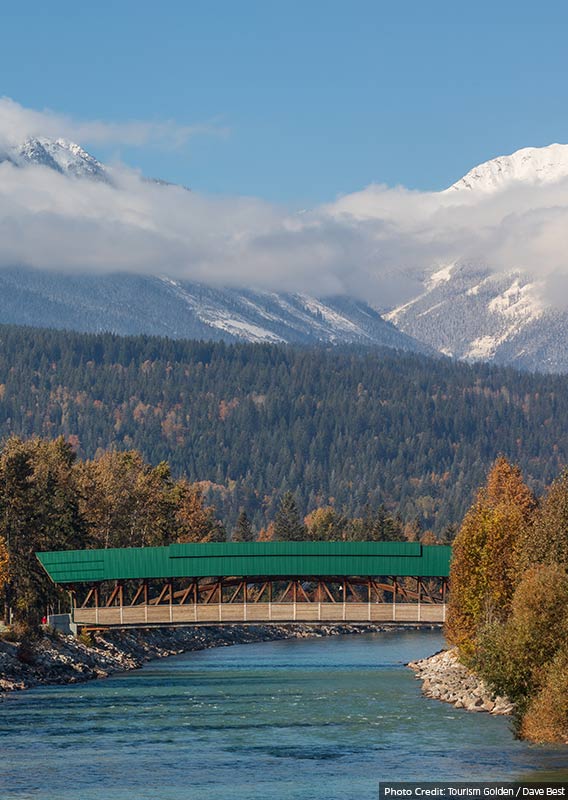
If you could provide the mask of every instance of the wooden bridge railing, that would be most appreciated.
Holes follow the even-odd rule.
[[[319,602],[276,603],[260,602],[256,603],[215,603],[182,605],[174,604],[75,608],[73,613],[74,623],[87,626],[134,626],[184,624],[210,624],[290,622],[381,622],[440,623],[445,621],[446,605],[421,603],[349,602],[343,603]]]

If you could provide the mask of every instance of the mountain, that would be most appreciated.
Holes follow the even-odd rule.
[[[465,191],[489,193],[497,192],[518,183],[526,185],[540,185],[552,183],[568,177],[568,145],[554,144],[541,148],[523,148],[510,155],[495,158],[477,166],[442,193]]]
[[[179,338],[191,338],[207,340],[310,344],[323,343],[373,345],[431,354],[433,350],[401,332],[367,304],[347,297],[328,298],[324,301],[307,295],[210,287],[200,284],[160,277],[119,274],[92,276],[19,269],[0,270],[0,322],[89,332],[108,331],[123,334],[150,334]]]
[[[208,286],[161,276],[142,276],[129,274],[85,275],[12,268],[0,270],[0,323],[28,324],[42,327],[65,328],[88,332],[109,331],[122,334],[153,334],[179,338],[196,338],[211,340],[309,344],[319,343],[350,344],[354,343],[388,347],[423,353],[432,353],[431,348],[413,339],[382,318],[379,312],[366,303],[347,297],[318,298],[306,295]],[[75,143],[62,139],[40,138],[27,138],[21,145],[13,145],[0,154],[0,163],[7,161],[21,169],[35,166],[46,167],[73,179],[87,179],[113,183],[110,170]]]
[[[568,313],[553,308],[543,297],[542,286],[535,277],[516,269],[497,272],[487,265],[459,259],[446,265],[437,264],[415,276],[419,291],[398,307],[380,307],[348,297],[317,297],[245,288],[217,287],[171,279],[167,274],[153,277],[122,274],[92,276],[18,269],[0,270],[0,322],[95,331],[107,330],[125,334],[142,333],[231,341],[308,343],[361,343],[421,352],[434,352],[469,361],[484,360],[531,370],[568,372]],[[519,187],[553,186],[568,178],[568,145],[555,144],[542,148],[526,148],[479,165],[439,195],[443,205],[462,203],[467,214],[471,207]],[[22,169],[36,165],[52,169],[72,180],[103,180],[118,190],[112,171],[76,144],[60,139],[39,138],[31,138],[0,153],[0,162],[7,161]]]
[[[77,178],[87,178],[108,181],[109,177],[108,171],[105,166],[75,143],[59,138],[55,140],[42,137],[30,137],[20,144],[7,147],[0,154],[0,163],[7,161],[18,167],[24,167],[32,165],[45,166],[67,176]]]
[[[539,294],[537,284],[523,273],[513,272],[499,275],[469,263],[456,263],[432,273],[425,282],[424,291],[406,303],[384,315],[399,328],[443,354],[469,361],[491,361],[496,363],[545,372],[568,372],[568,315],[544,306]]]
[[[423,277],[421,291],[405,303],[385,311],[385,318],[394,323],[398,328],[446,355],[470,361],[488,361],[541,372],[568,372],[568,313],[557,309],[544,299],[543,286],[534,276],[516,269],[497,273],[488,266],[460,260],[442,267],[436,266]],[[518,187],[552,185],[568,179],[568,145],[555,144],[542,148],[525,148],[510,155],[494,159],[476,167],[442,193],[447,196],[463,195],[465,202],[498,194]]]

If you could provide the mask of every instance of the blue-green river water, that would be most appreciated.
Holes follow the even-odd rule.
[[[270,798],[277,800],[365,800],[377,797],[378,780],[445,779],[510,779],[548,773],[568,766],[568,749],[530,745],[513,740],[508,719],[468,713],[420,696],[419,684],[403,663],[436,652],[442,645],[441,633],[410,631],[243,645],[191,653],[151,663],[139,671],[83,685],[41,688],[9,696],[0,705],[0,799],[7,800],[252,800]]]

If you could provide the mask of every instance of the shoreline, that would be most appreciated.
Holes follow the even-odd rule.
[[[210,648],[268,641],[386,632],[393,630],[424,629],[424,626],[403,625],[331,623],[315,626],[299,623],[283,625],[235,625],[219,627],[206,625],[189,627],[110,630],[92,635],[92,642],[88,644],[72,636],[48,631],[35,643],[21,647],[21,643],[0,639],[0,700],[9,693],[45,685],[75,684],[107,677],[111,675],[137,669],[152,660]]]
[[[496,715],[511,715],[514,711],[514,706],[506,697],[496,696],[489,689],[485,682],[459,662],[455,649],[440,651],[429,657],[406,664],[415,674],[416,679],[422,681],[421,692],[427,697],[451,704],[456,708],[460,708],[473,712],[484,712]]]

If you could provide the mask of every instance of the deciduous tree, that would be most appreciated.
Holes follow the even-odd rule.
[[[182,480],[176,485],[177,504],[178,542],[222,542],[226,540],[226,533],[222,523],[215,517],[215,508],[205,505],[202,489],[197,485]]]
[[[488,476],[486,486],[479,491],[475,503],[468,512],[454,542],[450,581],[452,587],[446,629],[447,638],[459,647],[462,657],[466,660],[472,656],[475,650],[477,634],[481,627],[506,618],[518,577],[516,554],[521,533],[530,523],[536,505],[534,497],[524,483],[519,469],[500,456]]]

